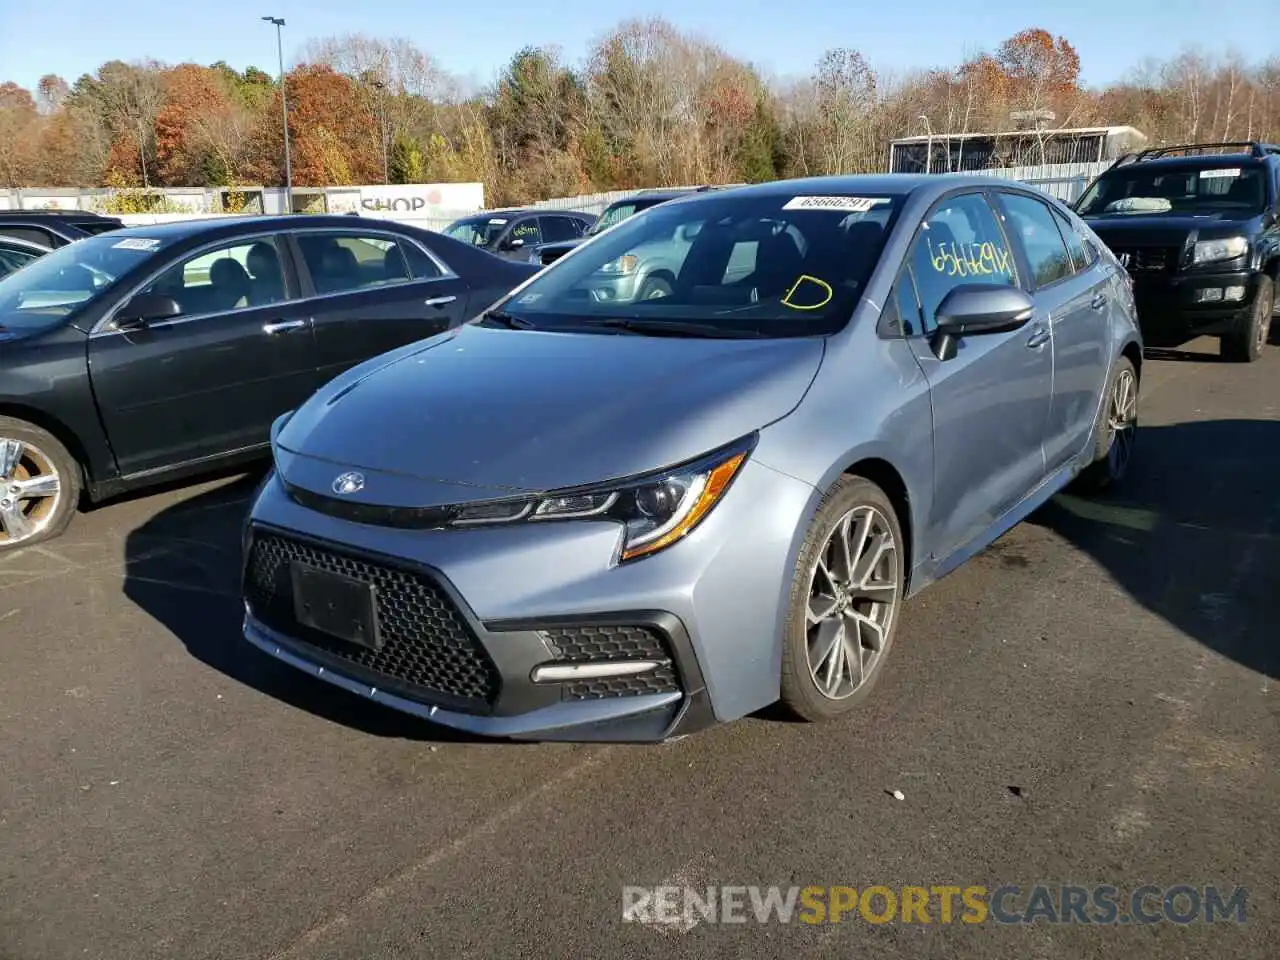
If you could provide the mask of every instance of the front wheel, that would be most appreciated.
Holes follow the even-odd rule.
[[[61,443],[46,431],[24,421],[0,416],[0,553],[54,537],[65,529],[76,510],[80,487],[79,465]]]
[[[1112,372],[1105,395],[1102,400],[1094,430],[1095,441],[1091,463],[1080,473],[1076,486],[1084,492],[1099,493],[1121,482],[1127,474],[1132,460],[1138,423],[1138,400],[1139,384],[1134,364],[1126,357],[1121,357]]]
[[[1220,352],[1225,359],[1241,362],[1252,362],[1259,359],[1268,341],[1275,304],[1275,286],[1273,278],[1265,274],[1260,276],[1252,308],[1238,321],[1236,329],[1222,338],[1220,344]]]
[[[893,504],[879,487],[862,477],[844,477],[827,493],[811,525],[795,569],[782,653],[781,700],[792,713],[807,721],[825,720],[846,714],[866,697],[879,677],[893,641],[904,592],[904,546],[900,525]]]

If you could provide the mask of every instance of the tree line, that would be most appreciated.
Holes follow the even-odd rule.
[[[1080,85],[1080,58],[1068,39],[1033,27],[953,66],[892,76],[875,70],[853,47],[830,48],[805,78],[777,81],[703,37],[687,34],[662,19],[626,21],[596,43],[581,63],[568,63],[556,49],[529,47],[516,53],[487,90],[468,90],[411,41],[351,35],[311,41],[285,79],[294,185],[482,181],[492,205],[605,190],[704,183],[755,182],[784,177],[884,170],[890,138],[931,132],[935,135],[1005,130],[1016,111],[1052,111],[1054,127],[1132,124],[1157,143],[1280,138],[1280,57],[1257,63],[1193,50],[1135,65],[1127,78],[1096,90]],[[112,61],[72,82],[47,74],[32,91],[11,82],[0,83],[0,186],[104,186],[121,187],[278,185],[284,182],[281,90],[277,78],[255,67]]]

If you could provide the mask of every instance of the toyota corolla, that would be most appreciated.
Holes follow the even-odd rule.
[[[939,176],[801,179],[692,196],[653,208],[580,246],[465,325],[353,367],[272,427],[273,469],[254,498],[245,529],[245,637],[260,648],[307,673],[394,708],[477,733],[522,738],[661,740],[781,702],[804,720],[837,718],[862,701],[885,670],[905,600],[969,559],[1069,483],[1103,489],[1124,477],[1133,450],[1142,355],[1132,296],[1123,269],[1081,220],[1055,200],[1014,182]],[[676,268],[665,294],[623,302],[592,295],[607,266],[666,244]]]

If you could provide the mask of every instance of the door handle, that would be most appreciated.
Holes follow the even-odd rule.
[[[1101,293],[1095,294],[1090,303],[1091,308],[1095,310],[1100,310],[1104,308],[1107,302],[1105,294]]]
[[[297,320],[283,321],[264,324],[262,328],[263,332],[269,335],[302,328],[306,326],[306,321],[297,318]]]
[[[457,297],[453,295],[447,295],[429,298],[424,301],[425,306],[442,307],[457,300]]]
[[[1027,341],[1027,347],[1030,349],[1038,349],[1045,345],[1051,338],[1050,331],[1045,327],[1037,327]]]

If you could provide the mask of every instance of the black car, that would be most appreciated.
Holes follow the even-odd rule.
[[[56,249],[83,238],[122,228],[124,224],[120,219],[85,211],[58,211],[54,210],[24,211],[0,210],[0,236],[23,240]]]
[[[0,236],[0,279],[49,252],[48,247],[18,239]]]
[[[359,362],[458,325],[537,271],[533,266],[506,261],[435,233],[385,221],[355,221],[344,216],[291,216],[189,221],[125,229],[89,238],[51,252],[0,281],[0,550],[54,536],[66,526],[83,490],[90,500],[267,454],[270,424],[330,379]]]
[[[589,238],[643,210],[682,196],[711,189],[705,186],[696,189],[648,190],[610,204],[581,237],[568,239],[557,242],[544,242],[533,247],[529,252],[528,261],[542,265],[550,264]]]
[[[1130,273],[1144,337],[1148,345],[1173,346],[1203,334],[1220,337],[1222,356],[1239,361],[1256,361],[1268,340],[1280,273],[1280,146],[1251,142],[1194,144],[1148,150],[1122,158],[1091,184],[1074,208],[1119,259]]]
[[[447,236],[483,249],[506,259],[526,260],[529,249],[547,241],[571,240],[582,236],[597,218],[593,215],[575,211],[535,209],[497,210],[458,219],[442,231]]]

